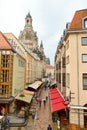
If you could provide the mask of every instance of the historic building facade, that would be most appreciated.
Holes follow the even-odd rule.
[[[66,24],[66,28],[63,33],[63,37],[60,39],[55,56],[55,75],[57,83],[57,86],[62,93],[66,100],[67,99],[68,99],[70,103],[69,106],[69,123],[72,124],[76,124],[83,128],[83,127],[87,127],[87,102],[86,98],[87,92],[87,9],[83,9],[85,10],[80,10],[76,11],[74,16],[71,22]]]
[[[32,52],[40,58],[40,62],[42,63],[43,68],[43,72],[42,76],[46,75],[45,74],[45,71],[46,57],[44,53],[44,49],[42,41],[41,42],[40,46],[39,46],[38,42],[37,31],[36,33],[33,29],[32,22],[32,18],[30,14],[31,13],[28,13],[25,18],[25,25],[23,31],[20,31],[19,38],[20,42],[21,40],[25,46],[29,48],[30,52],[32,53]]]
[[[15,37],[12,33],[5,33],[4,35],[6,36],[9,41],[13,46],[15,48],[21,48],[21,52],[23,56],[24,54],[25,58],[26,70],[25,80],[26,84],[25,85],[32,83],[37,79],[41,79],[43,75],[42,71],[43,73],[43,67],[42,63],[40,59],[35,53],[31,52],[29,48]]]
[[[37,32],[34,32],[32,24],[32,18],[29,12],[25,19],[25,25],[23,31],[20,32],[19,38],[30,50],[34,50],[34,49],[38,48],[38,41]]]
[[[44,50],[42,40],[39,48],[38,42],[37,31],[36,33],[33,29],[32,22],[32,18],[29,12],[26,16],[25,21],[25,25],[23,31],[20,32],[19,39],[20,40],[28,47],[31,51],[32,52],[36,53],[40,58],[42,60],[46,60],[45,53],[44,55]]]
[[[4,34],[0,32],[0,108],[5,108],[5,114],[10,112],[14,112],[16,108],[15,103],[15,97],[23,91],[30,83],[34,83],[37,80],[41,80],[45,74],[45,66],[46,62],[45,57],[42,41],[39,48],[38,43],[38,39],[36,34],[37,33],[33,31],[32,23],[32,19],[29,13],[28,14],[25,19],[25,25],[24,29],[22,33],[21,32],[18,40],[12,33],[4,33]]]
[[[25,68],[26,66],[25,57],[22,51],[21,52],[21,48],[16,46],[16,48],[12,46],[5,36],[0,31],[0,108],[4,107],[5,111],[5,115],[6,114],[10,112],[14,111],[14,97],[24,89],[25,83]]]

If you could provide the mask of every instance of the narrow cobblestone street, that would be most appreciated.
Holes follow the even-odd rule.
[[[49,124],[51,124],[52,128],[52,130],[56,130],[57,129],[55,125],[53,125],[52,120],[50,106],[49,97],[48,95],[48,100],[47,98],[46,102],[44,106],[43,99],[45,99],[48,94],[49,96],[48,91],[49,93],[49,89],[46,89],[46,90],[43,88],[40,95],[40,99],[42,99],[42,102],[40,107],[38,103],[37,106],[37,110],[36,114],[35,119],[32,119],[32,116],[29,116],[28,122],[27,126],[23,127],[15,127],[17,128],[11,127],[10,130],[47,130],[48,123]]]
[[[43,102],[42,101],[41,107],[38,107],[37,116],[35,120],[35,125],[33,129],[34,130],[38,129],[36,130],[42,130],[40,129],[46,130],[49,123],[50,124],[52,125],[52,121],[50,109],[49,102],[49,97],[46,101],[46,102],[45,106]],[[48,88],[47,90],[43,89],[40,97],[42,100],[45,99],[48,94]]]

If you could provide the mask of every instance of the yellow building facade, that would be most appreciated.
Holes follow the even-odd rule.
[[[4,34],[8,40],[10,44],[15,51],[13,61],[13,66],[12,81],[12,96],[15,97],[22,91],[24,90],[26,83],[26,57],[24,51],[24,50],[20,44],[19,43],[19,42],[15,36],[11,33],[7,33],[5,34]],[[13,101],[11,106],[10,104],[9,111],[12,112],[13,112],[15,108],[15,105]]]
[[[23,56],[25,58],[25,62],[26,66],[25,64],[26,71],[25,80],[25,86],[31,83],[35,82],[35,80],[40,79],[41,79],[43,75],[43,68],[45,68],[42,61],[40,59],[35,53],[31,52],[29,48],[22,43],[23,42],[19,40],[11,33],[5,33],[5,35],[8,39],[9,41],[15,43],[14,47],[15,46],[19,48],[20,47],[21,48],[21,52]]]

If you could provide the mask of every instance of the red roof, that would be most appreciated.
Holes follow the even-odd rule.
[[[54,66],[50,65],[51,64],[46,64],[46,68],[50,69],[54,69]]]
[[[83,29],[82,26],[82,18],[86,17],[87,15],[87,9],[83,9],[85,10],[80,10],[76,11],[72,20],[70,24],[69,30],[82,30]]]
[[[49,93],[50,95],[51,111],[51,112],[55,112],[66,108],[68,107],[68,104],[65,104],[65,100],[63,98],[61,94],[57,88],[53,88],[55,89],[50,89]]]
[[[13,50],[13,49],[7,39],[3,34],[4,33],[0,32],[0,49],[4,50],[2,49],[7,50]]]

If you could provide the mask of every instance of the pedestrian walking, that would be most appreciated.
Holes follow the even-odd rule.
[[[47,130],[52,130],[52,128],[50,124],[49,124],[47,128]]]
[[[48,98],[48,96],[46,96],[46,101]]]
[[[47,86],[45,86],[45,91],[47,88]]]
[[[38,101],[39,103],[40,108],[41,106],[42,100],[40,99]]]
[[[46,103],[46,99],[43,99],[44,107]]]

